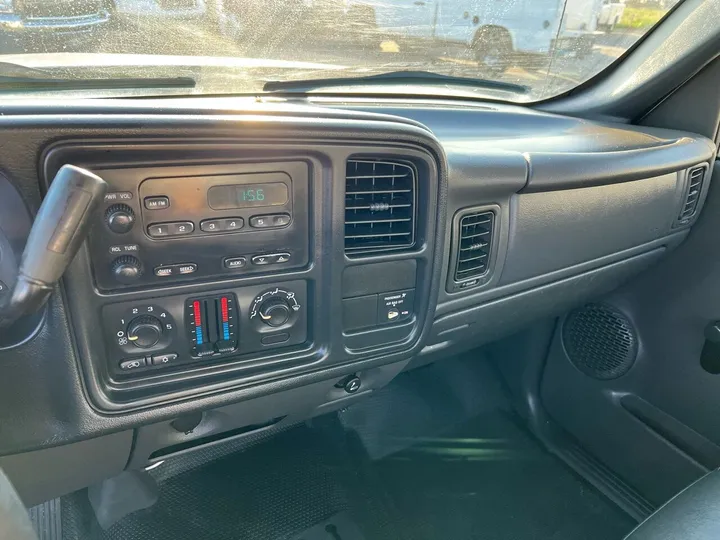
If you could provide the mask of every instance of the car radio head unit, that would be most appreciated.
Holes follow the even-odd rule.
[[[95,278],[99,290],[110,291],[131,287],[156,286],[163,283],[231,274],[249,274],[275,272],[308,265],[309,247],[309,163],[304,161],[275,162],[104,170],[100,172],[111,184],[102,210],[91,235],[91,247]]]

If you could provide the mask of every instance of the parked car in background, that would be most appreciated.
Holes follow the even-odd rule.
[[[578,53],[586,53],[591,49],[596,16],[584,7],[582,13],[592,21],[592,27],[574,28],[564,23],[563,12],[569,21],[568,11],[575,9],[569,4],[566,9],[564,0],[509,0],[501,2],[489,2],[482,0],[420,0],[412,2],[405,0],[348,0],[348,14],[353,10],[357,13],[370,9],[375,13],[371,18],[363,13],[362,19],[375,21],[379,32],[384,35],[404,38],[432,39],[460,44],[472,50],[477,60],[491,73],[501,73],[518,54],[548,55],[559,48]]]
[[[620,21],[621,20],[625,10],[625,0],[619,0],[615,1],[609,0],[602,0],[602,6],[597,18],[597,28],[608,31],[613,30]]]
[[[67,50],[77,46],[87,47],[88,42],[100,39],[103,31],[110,21],[112,9],[111,0],[0,0],[0,54],[19,52],[49,52],[55,50]]]

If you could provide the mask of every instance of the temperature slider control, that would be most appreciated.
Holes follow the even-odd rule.
[[[237,301],[234,294],[221,294],[223,295],[187,300],[185,304],[186,316],[186,331],[191,344],[191,355],[195,357],[218,356],[235,351],[238,346],[238,320]]]

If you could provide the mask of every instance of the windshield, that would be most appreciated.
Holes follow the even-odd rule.
[[[50,95],[64,97],[188,94],[224,94],[345,93],[483,97],[519,102],[538,101],[566,92],[605,69],[647,32],[676,4],[675,0],[155,0],[0,0],[0,90],[5,96]]]

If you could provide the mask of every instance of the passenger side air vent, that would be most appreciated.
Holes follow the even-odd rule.
[[[416,173],[415,168],[405,162],[365,160],[349,160],[346,170],[345,215],[345,252],[349,254],[374,253],[411,248],[415,241],[415,221]]]
[[[495,214],[491,210],[466,214],[461,217],[457,229],[457,238],[454,273],[454,281],[459,284],[459,288],[465,288],[479,284],[480,280],[489,270]]]
[[[677,221],[681,224],[687,223],[695,214],[698,206],[699,200],[703,185],[706,170],[705,166],[700,166],[692,168],[688,172],[688,188],[684,203]]]

